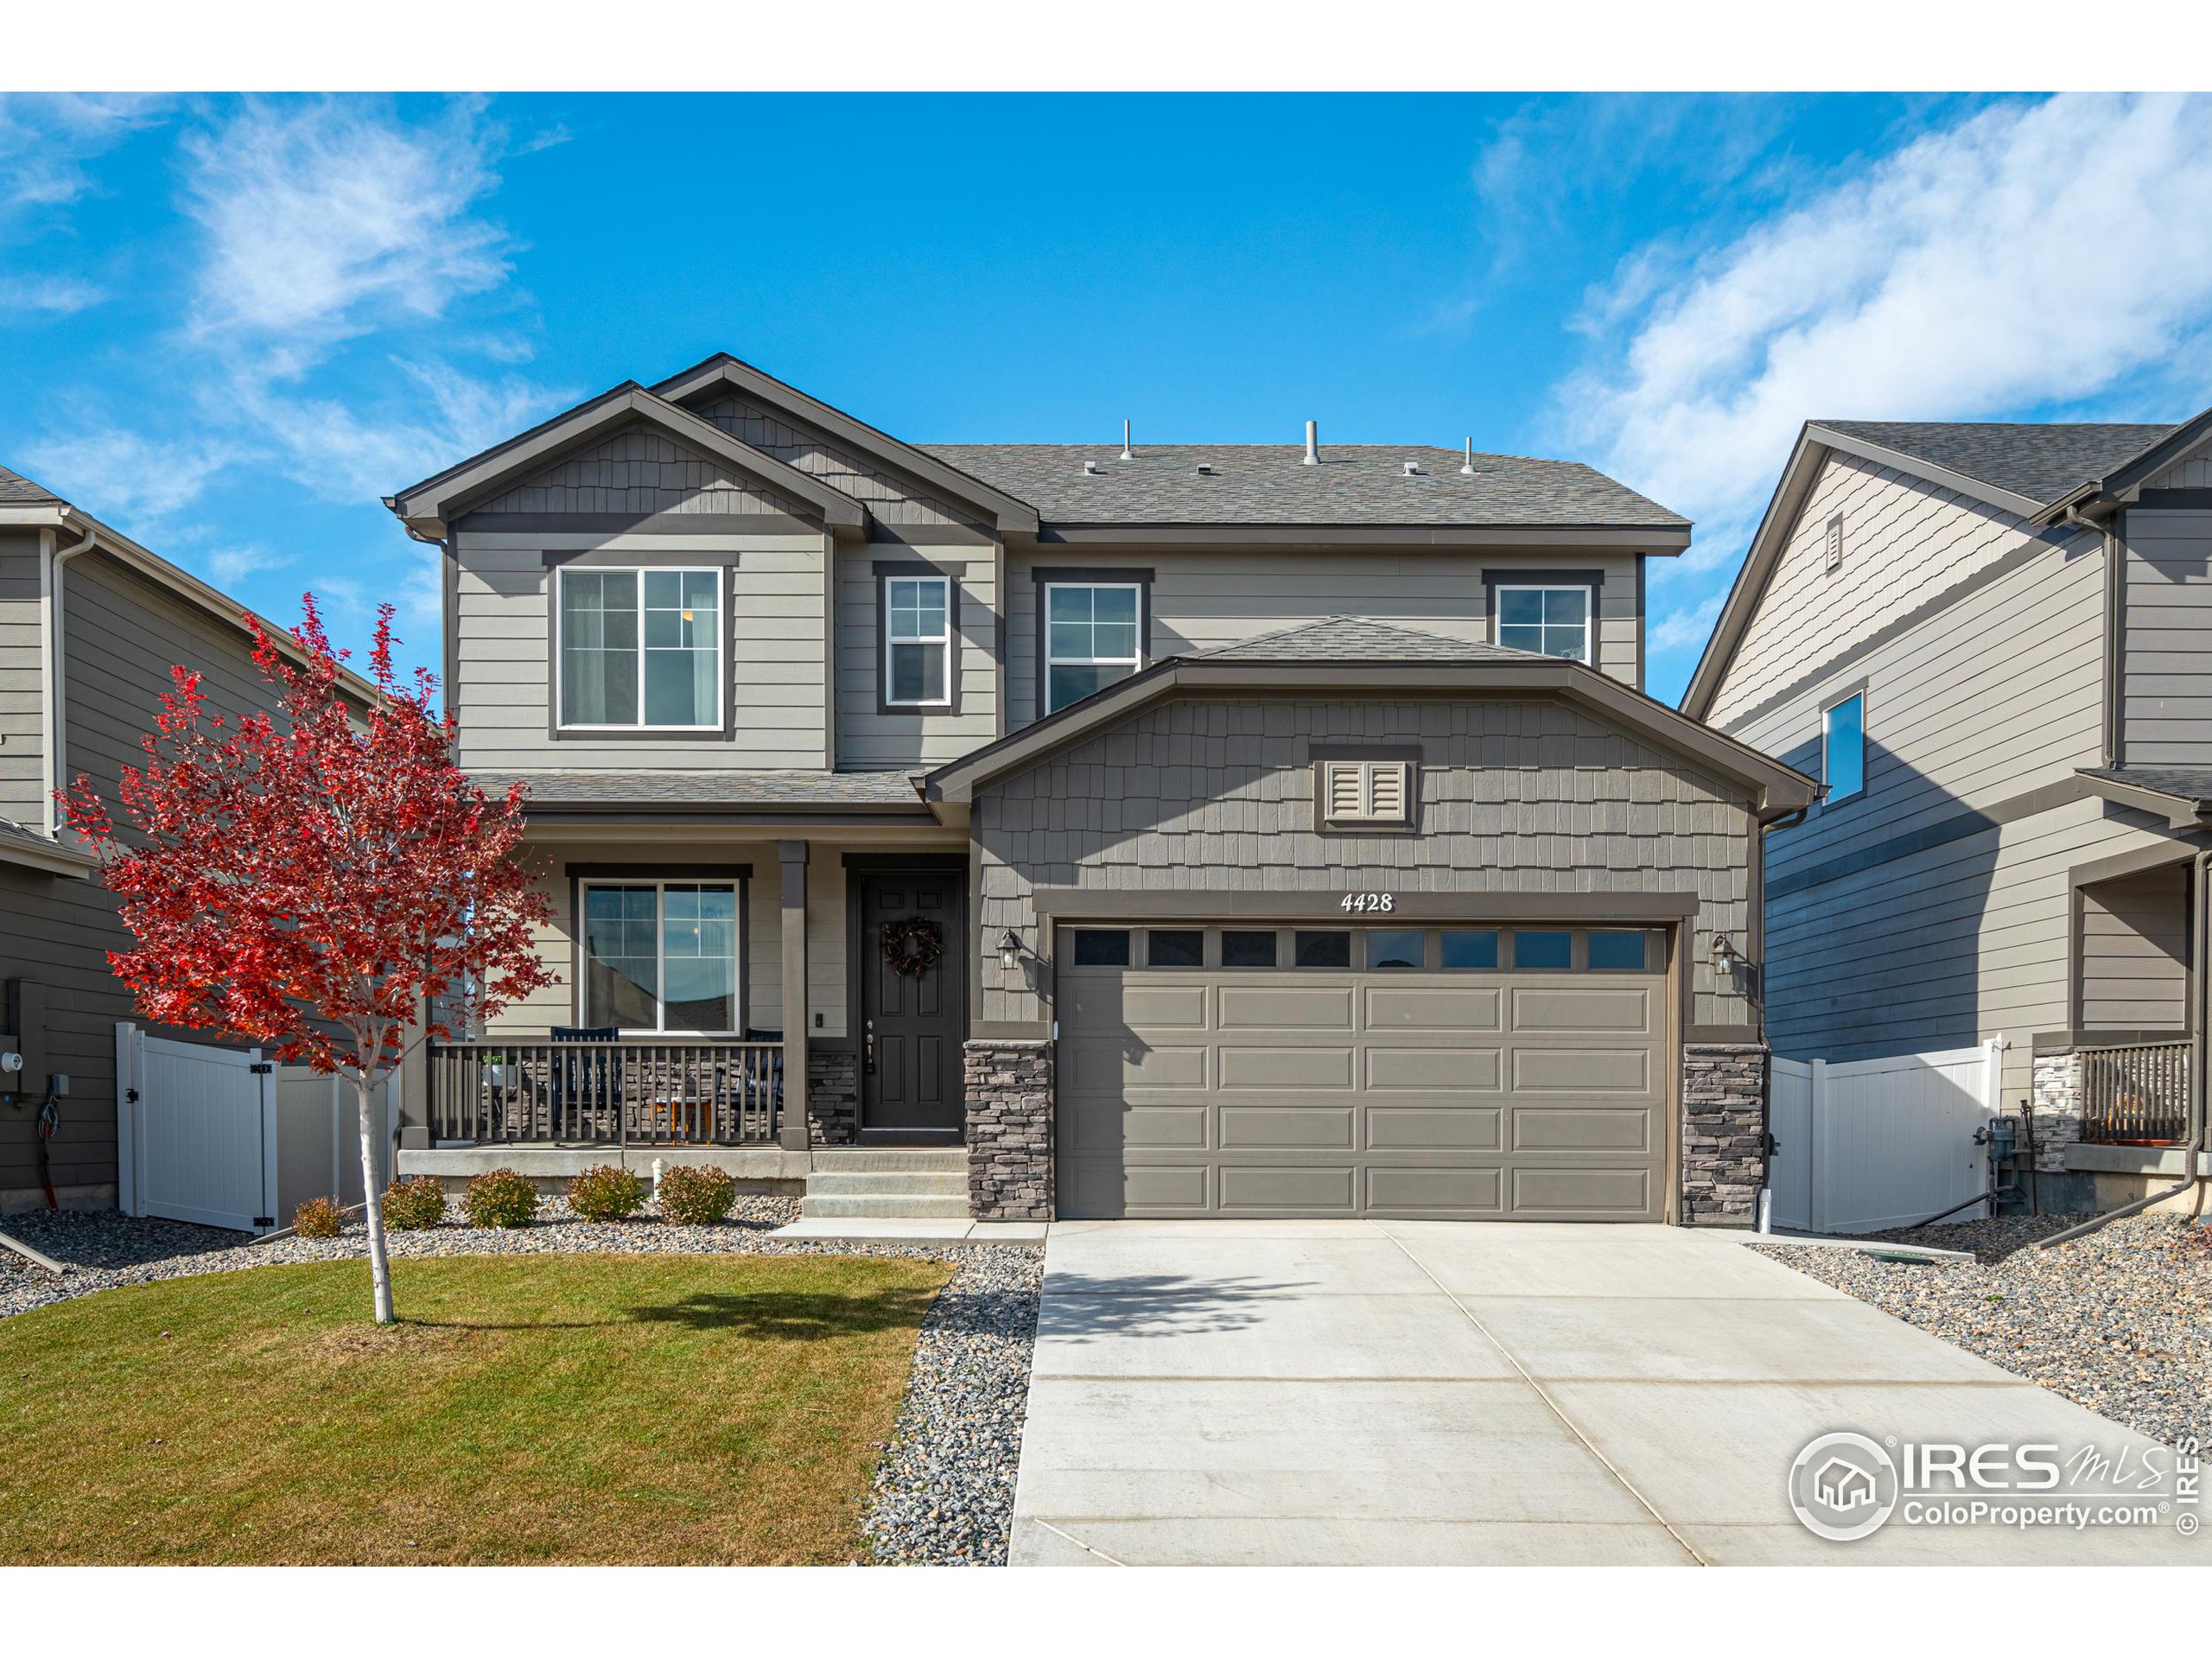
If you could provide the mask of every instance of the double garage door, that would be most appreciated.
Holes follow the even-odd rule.
[[[1059,1030],[1057,1126],[1059,1214],[1064,1217],[1300,1217],[1659,1220],[1662,1205],[1669,1047],[1663,933],[1636,929],[1061,928],[1057,943]]]

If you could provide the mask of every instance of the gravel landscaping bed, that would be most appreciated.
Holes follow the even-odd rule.
[[[573,1219],[562,1199],[544,1200],[537,1224],[522,1230],[479,1230],[450,1220],[432,1230],[388,1234],[392,1257],[598,1252],[895,1256],[951,1261],[959,1268],[925,1317],[906,1395],[876,1478],[862,1531],[875,1561],[899,1564],[1004,1564],[1044,1262],[1041,1244],[947,1245],[772,1239],[771,1230],[797,1218],[797,1200],[779,1196],[742,1195],[728,1223],[703,1228],[671,1225],[650,1214],[622,1223],[591,1224]],[[100,1211],[37,1211],[0,1218],[0,1230],[67,1266],[59,1276],[0,1249],[0,1318],[111,1287],[278,1263],[359,1258],[366,1244],[358,1224],[337,1239],[248,1242],[238,1233]]]
[[[1975,1260],[1923,1266],[1884,1262],[1857,1251],[1776,1243],[1751,1247],[2101,1414],[2170,1445],[2187,1436],[2212,1443],[2212,1230],[2173,1217],[2139,1215],[2054,1249],[2030,1248],[2084,1217],[2011,1217],[1872,1235],[1885,1243],[1974,1252]]]

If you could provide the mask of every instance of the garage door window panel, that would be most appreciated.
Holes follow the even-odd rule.
[[[1153,929],[1147,932],[1147,965],[1152,969],[1198,968],[1205,966],[1205,932],[1200,930],[1172,930]]]
[[[1417,930],[1370,930],[1366,935],[1368,966],[1373,969],[1421,969],[1427,966],[1427,935]]]
[[[1224,930],[1222,934],[1221,964],[1225,969],[1272,969],[1277,965],[1279,951],[1279,935],[1274,931]]]
[[[1519,970],[1571,970],[1573,960],[1573,936],[1570,931],[1517,930],[1513,934],[1513,967]]]
[[[1130,963],[1130,934],[1128,930],[1084,929],[1075,931],[1073,955],[1075,966],[1128,967]]]
[[[1294,961],[1297,967],[1303,969],[1348,969],[1351,964],[1351,936],[1347,931],[1301,931],[1294,934]]]
[[[1446,969],[1489,971],[1499,967],[1498,933],[1494,930],[1446,929],[1440,933],[1440,965]]]

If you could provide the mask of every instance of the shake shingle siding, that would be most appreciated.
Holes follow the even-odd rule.
[[[1329,701],[1255,699],[1180,700],[1160,706],[979,791],[972,818],[981,869],[980,926],[988,939],[1011,925],[1034,938],[1029,893],[1035,886],[1082,886],[1127,892],[1130,918],[1143,920],[1147,893],[1209,889],[1248,892],[1697,893],[1702,904],[1696,926],[1743,936],[1751,818],[1740,798],[1694,770],[1559,703],[1531,700]],[[1356,741],[1421,746],[1420,835],[1351,836],[1315,833],[1310,746]],[[1030,1021],[1051,1017],[1040,999],[991,959],[983,969],[985,1021]],[[1694,1022],[1736,1026],[1750,1019],[1741,998],[1715,989],[1707,963],[1694,963]]]
[[[804,515],[810,508],[743,475],[726,462],[641,423],[561,459],[542,472],[482,504],[477,511],[494,514]]]

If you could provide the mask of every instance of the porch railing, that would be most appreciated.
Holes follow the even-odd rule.
[[[2094,1143],[2178,1142],[2187,1135],[2190,1042],[2183,1040],[2082,1049],[2083,1141]]]
[[[782,1089],[784,1046],[779,1043],[644,1039],[577,1042],[479,1040],[432,1045],[429,1066],[430,1129],[436,1141],[606,1146],[747,1145],[773,1143]]]

